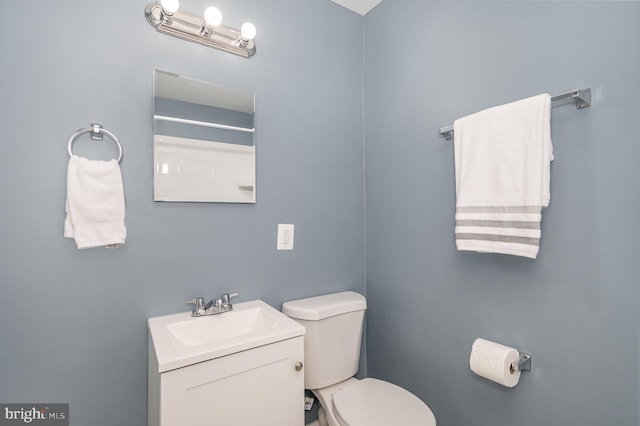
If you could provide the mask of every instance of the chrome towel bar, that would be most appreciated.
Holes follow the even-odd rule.
[[[577,89],[570,92],[555,96],[551,98],[551,105],[565,103],[571,101],[575,103],[577,109],[582,109],[591,106],[591,88],[587,88],[583,89]],[[454,125],[449,125],[439,129],[439,134],[443,135],[446,140],[451,140],[453,136]]]

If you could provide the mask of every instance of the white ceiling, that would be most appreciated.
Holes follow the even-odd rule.
[[[372,9],[379,4],[383,0],[332,0],[332,1],[361,15],[365,15]]]

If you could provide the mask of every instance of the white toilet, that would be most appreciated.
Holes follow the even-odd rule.
[[[285,302],[282,306],[282,312],[305,326],[304,349],[305,388],[310,389],[320,401],[319,420],[321,426],[388,426],[392,425],[405,426],[436,426],[436,420],[430,408],[412,393],[398,386],[381,380],[370,378],[359,380],[352,377],[358,369],[364,315],[366,308],[366,298],[355,292],[347,291]]]

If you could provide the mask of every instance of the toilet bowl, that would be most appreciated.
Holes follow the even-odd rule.
[[[372,378],[359,379],[351,378],[343,382],[329,387],[312,391],[320,402],[319,420],[320,426],[358,426],[362,425],[371,426],[436,426],[435,417],[429,407],[413,394],[402,388],[388,382]]]
[[[319,421],[321,426],[436,426],[436,419],[429,407],[412,393],[394,384],[373,378],[357,379],[353,377],[358,369],[361,340],[366,299],[358,293],[350,291],[330,294],[285,302],[282,306],[282,312],[306,327],[304,364],[305,372],[305,388],[310,389],[320,402]]]

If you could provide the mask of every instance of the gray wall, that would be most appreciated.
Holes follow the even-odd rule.
[[[637,128],[640,92],[640,2],[443,2],[385,1],[366,16],[365,88],[368,339],[368,373],[406,386],[430,404],[441,426],[486,425],[627,425],[638,425],[639,278],[638,255],[640,204],[640,146]],[[436,132],[460,116],[543,92],[559,94],[578,87],[593,87],[593,107],[579,112],[572,106],[555,107],[551,115],[554,150],[551,206],[543,212],[541,250],[537,260],[498,255],[456,252],[453,232],[454,196],[453,146]],[[524,374],[518,386],[509,390],[472,374],[467,364],[472,341],[482,336],[532,353],[534,371]]]
[[[283,300],[347,289],[365,292],[364,248],[362,90],[363,18],[327,1],[216,0],[228,24],[238,27],[247,19],[258,27],[257,54],[249,60],[157,33],[144,19],[145,0],[106,2],[101,0],[65,1],[1,0],[0,5],[0,185],[2,219],[0,235],[0,402],[70,402],[72,425],[146,425],[147,318],[190,309],[182,302],[195,296],[214,297],[226,291],[239,291],[238,302],[260,298],[278,308]],[[152,198],[152,72],[156,68],[256,93],[257,157],[257,205],[153,203]],[[94,120],[119,136],[124,148],[122,167],[126,197],[128,242],[117,250],[93,249],[78,251],[73,241],[63,237],[68,137],[77,129],[88,126]],[[114,153],[111,143],[95,144],[86,137],[73,144],[77,154],[110,159]],[[277,223],[295,223],[295,251],[275,251]],[[182,1],[183,8],[195,13],[212,3],[206,0]],[[321,23],[331,23],[331,31],[311,31]]]

